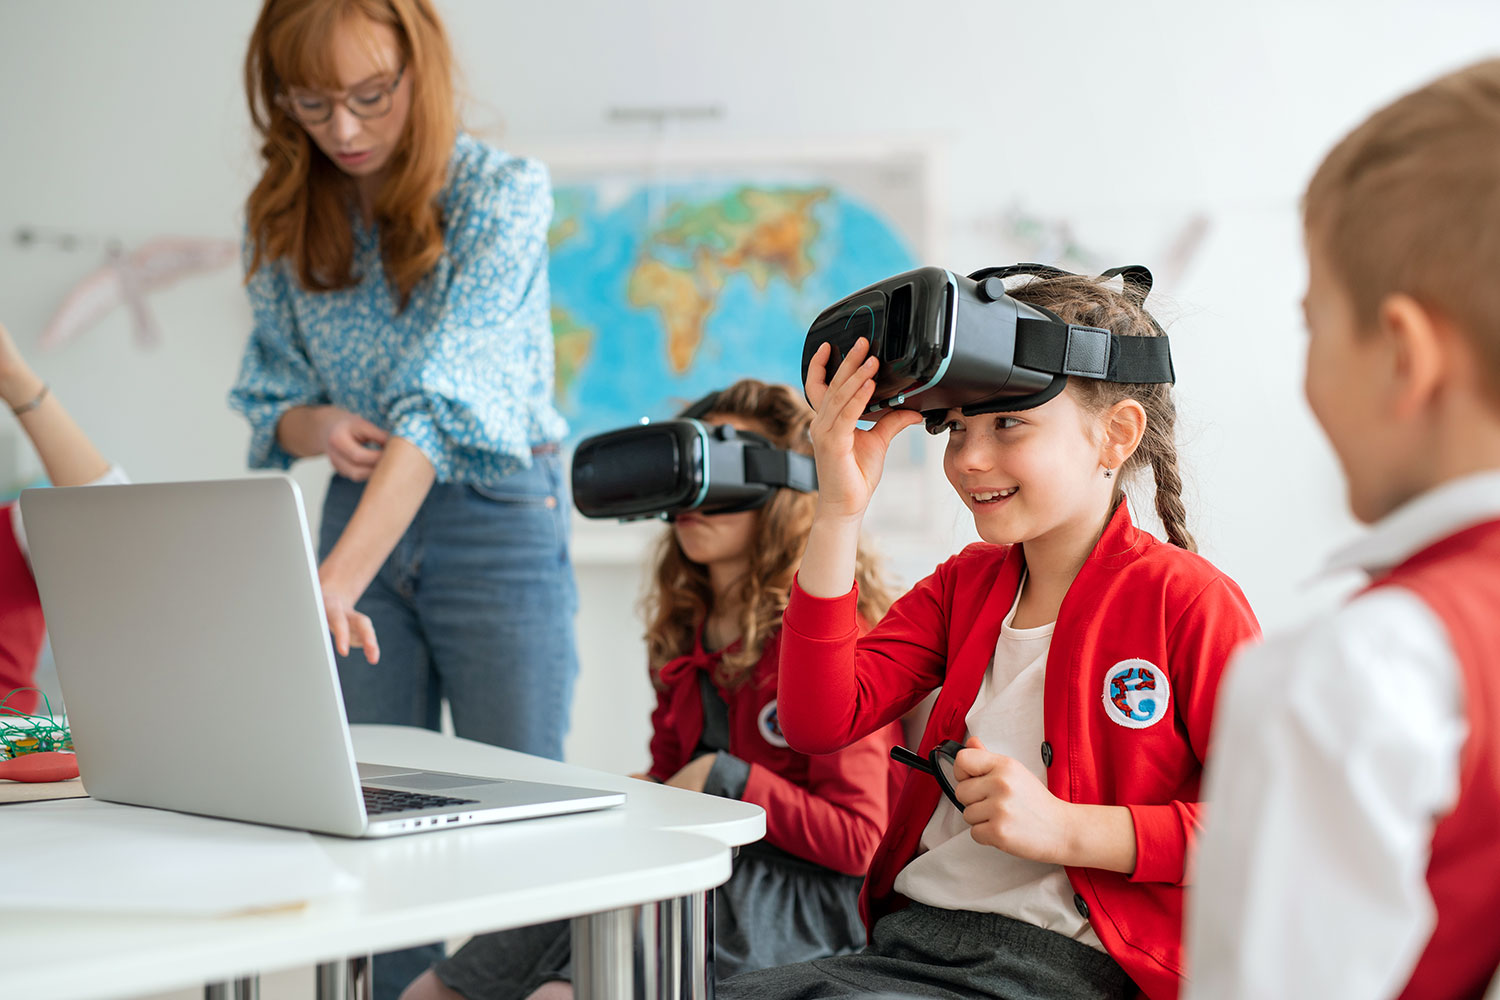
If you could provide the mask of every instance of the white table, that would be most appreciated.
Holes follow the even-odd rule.
[[[635,779],[522,754],[469,741],[439,737],[427,730],[398,726],[358,725],[351,727],[357,759],[365,763],[398,765],[624,791],[631,797],[626,808],[593,813],[587,818],[608,828],[621,826],[698,833],[735,848],[758,840],[765,835],[765,814],[759,807],[731,799],[696,794]],[[568,824],[584,817],[562,817],[550,820],[532,820],[526,824]],[[622,755],[630,764],[645,758],[644,747],[640,753]]]
[[[568,918],[574,918],[576,987],[580,998],[701,996],[712,984],[711,890],[729,877],[731,848],[764,835],[764,813],[757,807],[531,757],[415,729],[361,725],[353,728],[357,758],[365,761],[625,790],[631,798],[623,807],[594,813],[470,827],[378,840],[316,839],[333,860],[361,879],[361,889],[290,911],[213,919],[118,917],[46,912],[9,921],[0,939],[0,996],[105,1000],[235,979],[234,994],[253,997],[256,973],[319,963],[319,996],[345,994],[355,983],[344,976],[344,959],[443,938]],[[47,802],[2,807],[5,811],[48,808]],[[209,997],[225,996],[230,988],[210,985]]]

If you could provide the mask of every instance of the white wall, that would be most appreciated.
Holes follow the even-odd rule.
[[[675,0],[534,3],[442,0],[474,98],[469,120],[521,153],[566,142],[637,143],[641,128],[608,124],[604,111],[613,105],[721,105],[724,119],[680,129],[682,141],[834,142],[876,135],[919,136],[939,150],[944,264],[961,270],[995,262],[985,226],[1009,207],[1073,221],[1081,241],[1149,265],[1163,221],[1204,211],[1213,224],[1201,253],[1177,286],[1163,289],[1177,362],[1190,507],[1204,551],[1240,581],[1268,627],[1282,627],[1332,600],[1336,586],[1305,586],[1327,548],[1351,534],[1335,466],[1300,397],[1302,273],[1296,197],[1330,142],[1374,107],[1413,85],[1500,47],[1500,6],[1490,2],[1186,2],[1032,4],[875,0],[762,0],[754,5]],[[159,233],[233,237],[254,170],[239,78],[245,38],[259,5],[249,0],[0,0],[0,318],[30,347],[64,291],[98,262],[98,251],[18,250],[9,235],[22,224],[137,240]],[[123,313],[36,363],[109,454],[142,479],[230,476],[241,471],[247,430],[223,405],[249,321],[235,275],[223,271],[154,297],[165,343],[150,353],[132,347]],[[643,761],[648,701],[634,611],[638,567],[618,563],[579,566],[586,610],[579,629],[585,666],[568,753],[582,763],[632,769]],[[895,554],[907,583],[945,553],[937,546]],[[297,474],[315,503],[327,470],[309,462]]]

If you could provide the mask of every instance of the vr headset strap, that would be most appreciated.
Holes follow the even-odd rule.
[[[1131,287],[1138,292],[1142,303],[1147,298],[1154,285],[1154,278],[1149,269],[1143,265],[1124,265],[1117,267],[1111,268],[1101,273],[1100,278],[1105,279],[1119,276],[1127,287]]]
[[[679,419],[700,419],[713,411],[721,396],[720,391],[713,391],[700,398],[679,414]]]
[[[983,268],[971,273],[968,277],[978,282],[990,277],[1004,279],[1017,276],[1030,276],[1044,279],[1078,275],[1051,265],[1032,263],[1019,263],[1014,265]],[[1101,280],[1120,276],[1123,283],[1137,293],[1141,302],[1147,298],[1154,285],[1154,277],[1145,265],[1133,264],[1111,268],[1098,275]]]
[[[814,492],[817,488],[816,468],[812,457],[800,453],[761,447],[747,447],[744,452],[745,472],[745,481],[790,488],[802,492]]]
[[[1023,318],[1017,321],[1015,363],[1031,370],[1055,374],[1076,375],[1121,383],[1173,383],[1175,379],[1168,337],[1119,336],[1103,329],[1066,324],[1054,321]]]

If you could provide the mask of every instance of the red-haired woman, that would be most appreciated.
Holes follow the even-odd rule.
[[[251,423],[250,465],[285,468],[298,458],[326,453],[335,470],[322,511],[320,578],[349,720],[437,727],[441,700],[448,698],[458,735],[560,758],[577,663],[572,620],[578,602],[568,553],[568,508],[557,443],[567,428],[554,406],[546,238],[553,200],[544,167],[483,145],[458,129],[449,43],[429,0],[265,0],[249,44],[245,74],[252,119],[261,140],[263,175],[248,199],[244,261],[255,324],[230,401]],[[376,965],[377,990],[390,996],[433,958],[413,955],[406,971],[383,957]]]

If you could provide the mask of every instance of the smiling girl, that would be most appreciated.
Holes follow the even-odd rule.
[[[806,390],[817,411],[811,430],[820,485],[817,511],[783,623],[781,684],[780,719],[790,745],[807,753],[829,752],[898,718],[940,686],[919,750],[925,755],[947,739],[962,745],[951,759],[956,808],[929,774],[910,771],[862,892],[871,945],[866,951],[737,977],[720,985],[719,998],[816,998],[878,993],[963,997],[1175,998],[1183,975],[1180,933],[1187,860],[1199,827],[1199,787],[1219,677],[1233,648],[1257,634],[1256,621],[1235,583],[1195,553],[1179,494],[1170,385],[1118,384],[1069,375],[1064,391],[1031,408],[999,413],[934,415],[930,429],[947,436],[944,469],[984,540],[950,558],[897,602],[875,628],[860,638],[855,624],[854,554],[861,522],[894,434],[923,418],[912,410],[888,410],[866,431],[856,426],[873,394],[877,364],[862,339],[829,377],[827,344],[811,359]],[[1053,273],[1009,292],[1072,323],[1141,338],[1160,335],[1138,292],[1097,279]],[[1136,528],[1122,493],[1122,479],[1150,467],[1166,543]]]

